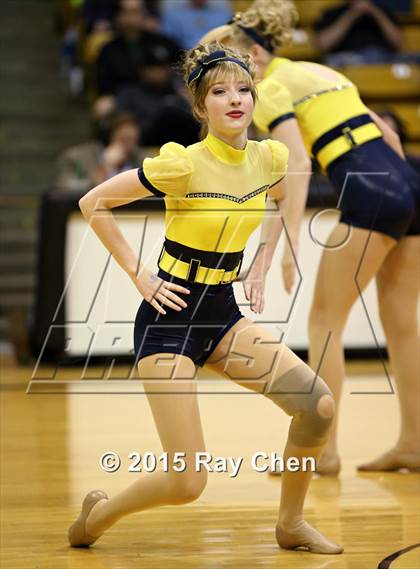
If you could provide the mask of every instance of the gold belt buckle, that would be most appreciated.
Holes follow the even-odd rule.
[[[358,143],[356,142],[352,133],[352,129],[350,127],[346,127],[342,129],[342,133],[344,137],[352,148],[358,146]]]
[[[186,280],[193,283],[196,282],[197,278],[198,272],[201,266],[201,260],[199,259],[191,259],[190,261],[187,275]]]

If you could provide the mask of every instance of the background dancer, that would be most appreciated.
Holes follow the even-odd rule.
[[[254,116],[255,124],[274,139],[283,141],[290,150],[289,171],[296,174],[288,177],[290,199],[286,217],[288,230],[294,250],[298,250],[299,229],[305,206],[311,166],[309,155],[317,160],[337,191],[341,219],[329,237],[320,262],[309,320],[310,366],[318,370],[327,340],[328,345],[319,370],[333,392],[336,402],[340,401],[345,370],[342,336],[350,311],[362,290],[375,276],[381,321],[384,329],[392,370],[396,381],[401,413],[401,428],[397,443],[385,454],[358,468],[362,470],[396,470],[400,468],[420,469],[419,410],[420,360],[418,356],[419,336],[417,309],[419,295],[418,262],[420,251],[420,184],[418,176],[405,160],[399,138],[388,125],[361,101],[356,87],[341,73],[317,63],[291,61],[277,56],[289,41],[297,21],[297,10],[289,0],[256,0],[247,11],[236,14],[232,23],[213,30],[202,41],[218,39],[227,45],[233,45],[251,54],[257,67],[258,95]],[[337,413],[328,444],[317,467],[318,473],[335,475],[340,471],[340,462],[337,447]],[[280,231],[279,227],[272,226],[271,240],[254,265],[250,278],[258,281],[257,273],[269,265]],[[286,247],[282,269],[286,289],[290,292],[294,280],[295,262],[290,250]]]

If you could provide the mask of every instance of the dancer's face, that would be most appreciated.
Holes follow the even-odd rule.
[[[205,110],[204,117],[207,121],[210,129],[221,134],[232,135],[236,135],[247,129],[251,122],[254,105],[251,89],[247,81],[243,80],[239,77],[225,76],[221,76],[214,81],[210,86],[205,99]]]

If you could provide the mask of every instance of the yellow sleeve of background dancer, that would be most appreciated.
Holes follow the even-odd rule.
[[[159,155],[153,158],[146,158],[143,163],[143,167],[139,171],[139,178],[143,185],[153,193],[158,196],[169,195],[178,197],[186,194],[193,171],[193,164],[186,148],[178,143],[170,142],[161,147]]]
[[[258,97],[255,105],[253,117],[254,122],[259,129],[264,132],[268,132],[281,122],[295,117],[293,105],[290,93],[287,88],[274,78],[270,76],[260,82],[257,86]]]
[[[271,169],[272,179],[271,185],[275,184],[285,177],[287,170],[288,163],[289,151],[285,144],[275,140],[267,139],[262,142],[268,146],[271,152],[272,161],[271,165]]]

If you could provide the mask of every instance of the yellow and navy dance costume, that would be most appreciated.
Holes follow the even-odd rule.
[[[225,334],[242,316],[235,299],[232,284],[239,272],[245,246],[250,235],[259,226],[265,213],[267,190],[284,177],[287,165],[288,150],[282,143],[270,140],[260,142],[248,141],[245,150],[236,149],[209,133],[204,140],[186,148],[176,143],[165,144],[156,158],[146,158],[139,172],[140,182],[154,194],[165,198],[166,214],[166,237],[158,263],[159,269],[158,276],[165,280],[180,284],[192,292],[188,295],[181,295],[189,306],[179,311],[166,307],[167,315],[162,315],[145,300],[141,303],[135,320],[134,341],[136,360],[155,353],[177,353],[190,357],[196,365],[202,366]]]
[[[320,165],[327,174],[338,194],[338,207],[341,211],[341,221],[349,225],[383,233],[395,239],[408,235],[420,235],[420,181],[417,174],[383,139],[382,133],[370,116],[366,107],[361,100],[357,88],[343,75],[338,73],[338,80],[334,81],[321,77],[299,63],[282,58],[274,58],[266,70],[264,78],[258,85],[258,99],[255,107],[254,122],[263,132],[269,132],[277,125],[291,118],[297,119],[307,151]]]

